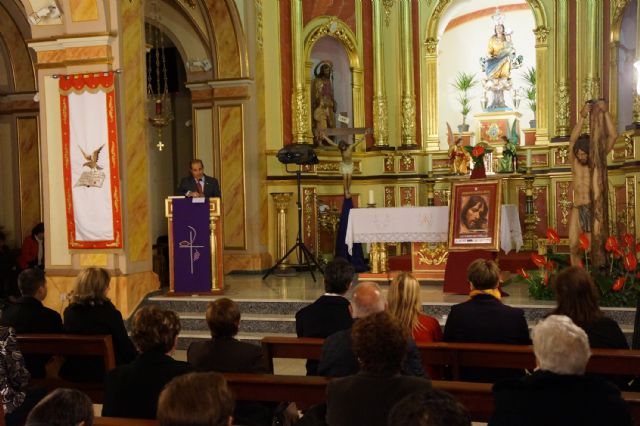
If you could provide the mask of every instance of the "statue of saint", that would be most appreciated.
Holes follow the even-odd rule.
[[[511,173],[517,170],[516,162],[517,160],[516,152],[517,150],[517,145],[509,140],[504,134],[501,138],[504,143],[502,154],[502,157],[499,162],[498,167],[498,173]]]
[[[569,152],[572,169],[573,191],[573,206],[570,214],[569,229],[569,239],[572,265],[579,265],[581,260],[580,249],[580,236],[583,232],[590,240],[589,262],[595,272],[606,264],[605,242],[609,234],[608,201],[608,185],[607,156],[613,149],[617,135],[615,127],[608,111],[607,105],[604,100],[591,100],[586,103],[582,109],[570,136]],[[590,117],[590,134],[581,134],[584,120]]]
[[[469,168],[469,163],[470,157],[462,145],[462,138],[455,139],[449,123],[447,123],[448,143],[449,147],[448,154],[452,173],[458,175],[467,175]]]
[[[327,128],[335,128],[335,120],[336,104],[334,96],[332,79],[333,67],[331,61],[322,61],[315,67],[314,74],[315,78],[312,82],[311,89],[311,97],[313,117],[313,131],[317,145],[323,140],[322,131]]]
[[[353,151],[356,145],[361,142],[362,139],[351,143],[341,140],[337,143],[336,143],[323,134],[322,138],[328,143],[338,148],[340,152],[341,156],[340,171],[343,176],[343,181],[344,195],[346,199],[351,198],[350,186],[351,186],[352,175],[354,170],[354,166],[352,156]]]

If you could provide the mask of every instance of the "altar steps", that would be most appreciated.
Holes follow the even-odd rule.
[[[311,302],[299,300],[257,300],[243,299],[237,301],[240,306],[242,316],[238,338],[258,345],[263,336],[295,336],[295,313]],[[182,328],[178,342],[178,349],[186,349],[191,342],[210,339],[210,333],[205,320],[206,305],[214,297],[168,297],[160,295],[153,295],[144,300],[143,304],[154,304],[177,311],[181,319]],[[618,322],[630,343],[632,338],[635,309],[631,308],[602,308],[607,315]],[[510,304],[524,310],[526,318],[530,327],[549,313],[553,306],[551,302],[544,304]],[[436,317],[443,328],[451,306],[456,303],[425,303],[422,308],[427,314]]]

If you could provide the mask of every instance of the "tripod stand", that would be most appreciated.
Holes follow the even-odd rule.
[[[316,281],[312,266],[317,267],[320,272],[324,272],[314,256],[306,246],[302,239],[302,217],[301,194],[301,165],[298,169],[296,172],[297,184],[297,220],[298,228],[296,242],[264,275],[262,278],[264,280],[276,270],[287,258],[294,250],[299,249],[300,253],[299,260],[302,260],[302,263],[292,266],[300,267],[304,267],[309,270],[314,281]]]

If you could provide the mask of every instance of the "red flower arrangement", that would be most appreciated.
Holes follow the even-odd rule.
[[[580,266],[590,272],[599,290],[602,306],[635,306],[637,300],[640,295],[640,271],[638,257],[640,250],[640,245],[631,234],[624,234],[619,239],[614,236],[607,237],[604,247],[609,259],[607,271],[591,271],[589,267],[590,241],[586,233],[579,236],[579,244],[582,251],[584,263],[580,261]],[[569,255],[555,253],[557,246],[562,241],[556,231],[550,228],[546,233],[548,246],[545,255],[535,253],[531,255],[531,260],[537,269],[532,271],[519,270],[517,279],[527,282],[530,296],[537,299],[553,299],[554,295],[549,284],[560,270],[569,265]]]
[[[485,142],[481,142],[473,146],[464,146],[464,148],[470,155],[473,161],[475,167],[484,167],[484,155],[493,151],[493,148]]]

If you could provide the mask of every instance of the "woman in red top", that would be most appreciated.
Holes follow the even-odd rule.
[[[22,270],[32,267],[37,267],[44,268],[44,225],[42,222],[33,227],[31,234],[24,239],[20,255],[18,259],[18,263],[21,270]]]
[[[442,331],[440,325],[436,319],[423,313],[420,295],[420,285],[418,281],[414,276],[407,272],[402,272],[391,283],[388,294],[388,304],[390,313],[412,337],[416,343],[424,343],[441,341],[443,337]],[[441,377],[439,373],[430,368],[428,372],[431,378],[436,378]]]

